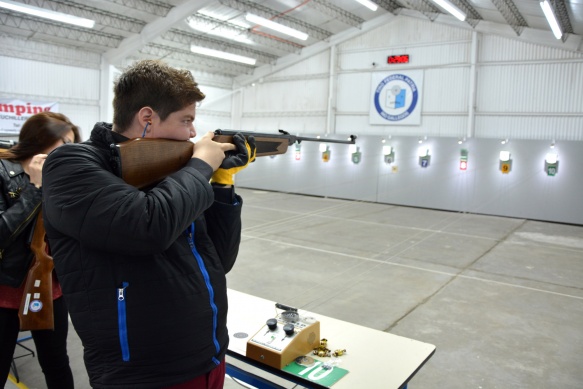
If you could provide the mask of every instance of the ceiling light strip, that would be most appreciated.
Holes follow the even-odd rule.
[[[369,0],[355,0],[359,3],[373,11],[375,11],[378,9],[378,5],[373,2]]]
[[[256,65],[256,59],[229,53],[217,50],[207,48],[194,45],[191,45],[191,51],[194,53],[213,57],[232,61],[246,64],[251,65]]]
[[[447,0],[431,0],[435,3],[444,9],[449,13],[461,21],[465,21],[466,17],[467,17],[466,14],[453,4]]]
[[[555,16],[552,8],[548,0],[540,1],[540,5],[547,20],[556,39],[561,39],[563,34],[557,20]]]
[[[248,21],[282,33],[296,38],[302,40],[307,40],[308,34],[302,32],[294,29],[269,20],[247,12],[245,19]]]
[[[71,15],[28,5],[8,0],[0,0],[0,7],[14,11],[51,20],[88,28],[93,28],[95,24],[94,20],[82,18]]]

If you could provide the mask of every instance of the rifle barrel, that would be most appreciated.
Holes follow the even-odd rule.
[[[299,143],[303,141],[323,142],[328,143],[355,144],[356,136],[351,134],[347,140],[330,139],[326,138],[312,137],[306,137],[296,136],[292,135],[285,131],[280,129],[278,134],[263,133],[259,133],[246,131],[241,131],[229,130],[217,129],[214,134],[219,135],[232,136],[238,133],[242,133],[245,137],[249,136],[260,137],[275,138],[286,139],[289,146],[297,142]]]
[[[355,144],[355,141],[357,137],[354,135],[350,135],[348,140],[341,140],[324,138],[302,137],[296,137],[296,141],[299,143],[302,141],[310,141],[319,142],[332,143],[351,144]]]

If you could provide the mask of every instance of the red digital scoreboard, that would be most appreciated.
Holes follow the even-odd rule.
[[[400,64],[409,63],[409,59],[410,59],[408,54],[405,54],[401,55],[394,55],[388,56],[387,63],[390,64]]]

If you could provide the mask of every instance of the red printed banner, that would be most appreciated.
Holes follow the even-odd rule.
[[[30,116],[40,112],[47,111],[58,112],[58,102],[40,102],[26,101],[14,99],[0,99],[0,135],[18,135],[22,125]]]

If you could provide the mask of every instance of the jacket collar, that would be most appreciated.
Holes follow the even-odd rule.
[[[24,171],[22,165],[18,162],[13,162],[9,160],[5,159],[1,159],[0,161],[4,167],[6,171],[11,178],[20,175],[24,174]]]

